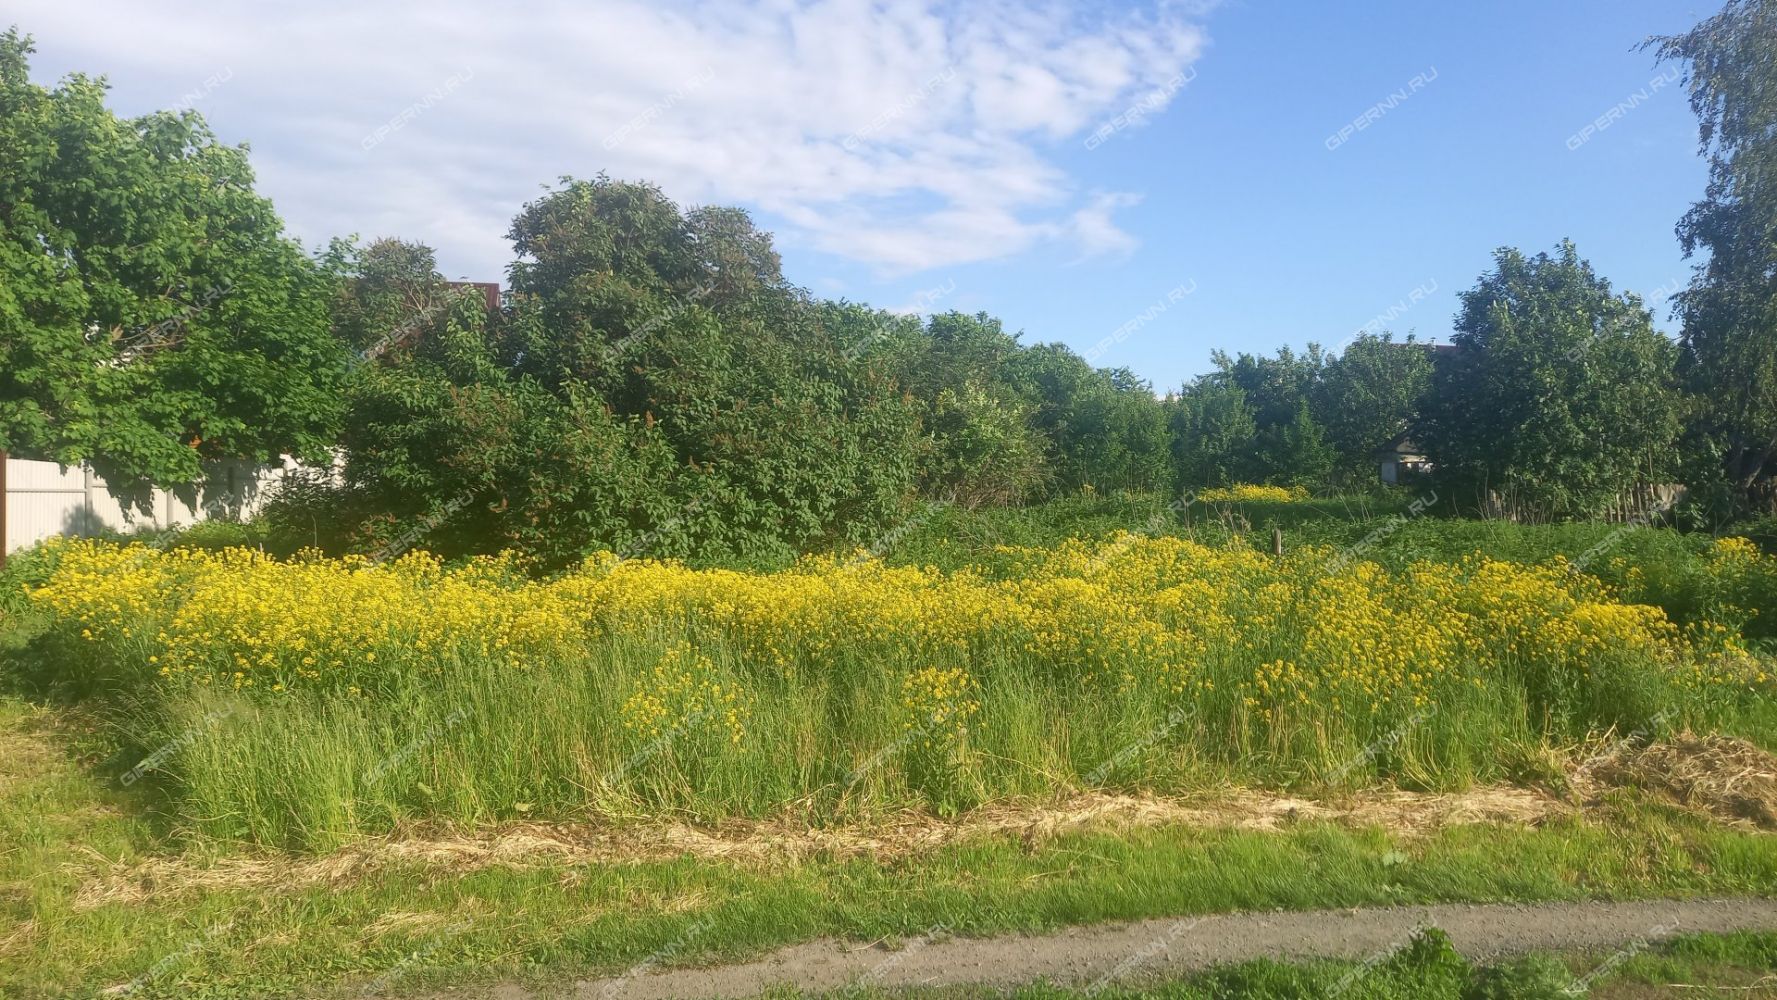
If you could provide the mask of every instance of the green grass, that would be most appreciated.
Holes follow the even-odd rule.
[[[543,663],[523,671],[462,670],[396,689],[374,700],[330,692],[303,692],[272,700],[198,689],[110,705],[107,728],[91,740],[105,752],[104,772],[120,781],[164,747],[173,749],[160,771],[145,773],[135,785],[174,825],[196,837],[320,851],[412,822],[441,819],[467,826],[536,818],[576,819],[679,815],[712,822],[727,816],[772,816],[790,809],[818,823],[840,822],[913,804],[951,812],[1005,797],[1041,797],[1090,787],[1178,794],[1235,783],[1304,789],[1368,782],[1385,766],[1403,786],[1447,790],[1481,781],[1550,778],[1545,736],[1524,717],[1525,694],[1508,686],[1465,693],[1406,725],[1367,760],[1348,744],[1286,744],[1199,737],[1195,720],[1175,723],[1150,700],[1079,695],[1067,700],[1035,672],[1006,665],[993,674],[992,700],[970,728],[965,763],[946,758],[927,771],[895,714],[877,709],[902,698],[897,674],[864,670],[787,678],[747,674],[755,698],[743,746],[697,731],[647,739],[615,725],[627,693],[644,682],[660,650],[618,644],[577,663]],[[1776,731],[1769,705],[1751,705],[1738,730],[1756,736]],[[1342,759],[1363,765],[1342,776],[1330,769]]]
[[[368,703],[318,691],[270,705],[234,695],[123,689],[68,648],[51,662],[16,624],[30,613],[0,585],[0,680],[27,693],[0,697],[0,998],[89,995],[148,975],[135,995],[196,998],[351,995],[366,981],[391,974],[394,991],[503,979],[543,984],[625,969],[696,927],[699,947],[682,962],[741,956],[826,934],[866,942],[948,924],[965,935],[1037,930],[1079,923],[1248,909],[1333,907],[1433,901],[1539,900],[1761,894],[1777,883],[1777,837],[1733,831],[1623,792],[1586,819],[1559,819],[1542,828],[1461,827],[1416,840],[1313,823],[1270,834],[1165,828],[1077,834],[1029,847],[1008,839],[973,843],[894,863],[826,858],[766,870],[690,859],[596,867],[555,864],[460,873],[421,867],[376,870],[338,885],[272,891],[165,887],[139,903],[76,908],[73,897],[99,864],[182,854],[200,863],[271,845],[314,851],[418,819],[445,817],[469,826],[536,818],[703,817],[778,811],[788,802],[827,823],[925,797],[898,757],[851,782],[852,769],[898,737],[894,719],[870,709],[900,698],[899,677],[874,665],[767,689],[754,725],[791,754],[646,756],[620,788],[598,780],[639,750],[609,724],[622,697],[660,651],[654,639],[518,674],[466,671]],[[1152,706],[1081,697],[1060,712],[1041,674],[1008,666],[993,673],[1001,702],[976,725],[972,769],[934,801],[958,809],[984,798],[1069,788],[1167,718]],[[1594,567],[1682,618],[1752,595],[1705,593],[1698,582],[1709,540],[1654,528],[1621,533],[1603,524],[1524,527],[1420,518],[1399,522],[1363,552],[1388,566],[1476,550],[1530,563],[1612,542]],[[1451,788],[1479,778],[1544,776],[1546,736],[1514,707],[1452,704],[1373,764],[1403,783]],[[890,561],[995,567],[993,547],[1149,526],[1158,501],[1066,501],[1037,511],[940,512],[904,537]],[[1107,774],[1106,785],[1180,792],[1236,780],[1312,786],[1350,747],[1201,742],[1185,734]],[[1379,508],[1355,502],[1294,505],[1164,528],[1211,541],[1238,528],[1252,545],[1268,545],[1268,522],[1286,524],[1286,544],[1351,544],[1375,535]],[[1714,973],[1743,986],[1769,938],[1705,939],[1634,959],[1598,995]],[[1253,964],[1165,986],[1175,996],[1309,996],[1348,966]],[[1459,978],[1379,980],[1377,996],[1429,996],[1517,974],[1464,968]],[[1777,725],[1768,697],[1707,720],[1767,742]],[[121,786],[119,778],[151,751],[176,743],[178,770]],[[7,580],[41,578],[43,565],[16,559]],[[1521,707],[1524,692],[1494,692]],[[1742,621],[1756,635],[1768,615]]]
[[[1593,995],[1601,1000],[1630,1000],[1655,996],[1716,997],[1756,997],[1777,995],[1777,933],[1738,933],[1718,935],[1684,935],[1636,954],[1616,968],[1615,974],[1601,984]]]
[[[1059,795],[1091,787],[1173,793],[1234,782],[1306,790],[1386,781],[1440,791],[1524,777],[1557,752],[1611,731],[1656,736],[1681,726],[1777,746],[1777,709],[1768,673],[1744,658],[1716,659],[1576,574],[1457,562],[1389,576],[1329,567],[1320,549],[1278,561],[1243,550],[1135,540],[1092,548],[993,550],[976,570],[942,574],[824,565],[776,575],[697,573],[659,564],[589,571],[540,584],[478,566],[440,574],[417,562],[379,568],[169,556],[105,546],[68,546],[57,579],[65,605],[9,671],[107,720],[119,773],[158,759],[144,783],[165,794],[166,813],[193,835],[317,851],[413,822],[686,815],[705,820],[795,812],[819,823],[917,805],[948,814],[1007,797]],[[509,633],[534,644],[509,660],[482,642]]]
[[[142,901],[79,909],[74,895],[105,861],[128,863],[181,850],[147,814],[152,798],[95,777],[78,754],[87,737],[51,723],[60,714],[0,699],[0,739],[8,765],[0,789],[0,894],[7,928],[0,936],[0,982],[16,997],[82,996],[154,973],[134,996],[194,998],[351,995],[358,984],[393,971],[402,990],[509,978],[537,984],[624,970],[698,926],[698,948],[675,957],[685,962],[737,957],[826,934],[861,941],[914,936],[941,922],[966,935],[1038,930],[1098,921],[1273,908],[1300,909],[1436,901],[1557,900],[1759,894],[1777,883],[1777,837],[1726,829],[1671,809],[1623,797],[1591,819],[1559,820],[1539,829],[1481,826],[1452,828],[1419,840],[1313,823],[1274,833],[1156,828],[1070,835],[1028,846],[1010,838],[959,845],[888,864],[869,858],[816,858],[804,864],[754,867],[692,859],[604,866],[554,864],[460,872],[426,867],[379,869],[341,883],[272,892],[250,889],[184,890],[169,884]],[[195,864],[230,855],[213,843],[189,854]]]

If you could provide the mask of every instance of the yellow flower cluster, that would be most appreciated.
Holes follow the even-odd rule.
[[[1743,537],[1726,537],[1714,540],[1700,561],[1661,561],[1641,565],[1622,555],[1611,558],[1602,568],[1602,575],[1619,582],[1622,599],[1676,608],[1692,644],[1731,660],[1745,660],[1747,651],[1742,636],[1768,638],[1777,633],[1771,621],[1761,619],[1760,610],[1777,606],[1777,558],[1763,554],[1755,543]]]
[[[1718,538],[1713,545],[1713,554],[1719,561],[1743,567],[1750,565],[1764,558],[1757,545],[1747,538],[1735,536]]]
[[[447,664],[473,661],[520,667],[536,656],[566,655],[583,647],[581,629],[560,603],[528,599],[535,586],[503,584],[511,575],[501,561],[486,560],[446,572],[435,557],[416,552],[381,566],[359,557],[275,561],[254,550],[171,550],[79,540],[57,543],[57,568],[48,584],[32,593],[33,600],[95,642],[131,641],[141,646],[159,675],[223,686],[285,688],[311,683],[368,687],[394,670],[416,673],[436,672]]]
[[[911,716],[904,728],[924,738],[928,747],[934,742],[950,742],[964,737],[969,718],[979,712],[980,704],[973,679],[963,668],[947,668],[925,667],[908,674],[903,683],[903,706]]]
[[[1733,621],[1743,628],[1757,618],[1759,607],[1769,607],[1777,602],[1777,559],[1764,555],[1755,543],[1743,537],[1726,537],[1714,541],[1705,570],[1707,611],[1714,618]]]
[[[730,744],[739,745],[745,737],[745,715],[749,700],[737,681],[722,679],[712,660],[682,644],[673,646],[653,669],[648,683],[629,697],[621,710],[625,728],[649,739],[671,739],[697,732],[719,732]]]
[[[1227,487],[1207,488],[1198,492],[1195,497],[1201,501],[1211,503],[1235,503],[1250,502],[1293,503],[1304,502],[1310,499],[1309,491],[1299,486],[1288,487],[1269,485],[1247,484],[1238,484]]]
[[[1422,562],[1396,574],[1310,546],[1278,559],[1241,546],[1209,547],[1178,538],[1125,534],[1106,541],[999,550],[982,568],[949,572],[864,559],[810,558],[781,573],[751,573],[605,556],[552,581],[526,581],[493,559],[450,568],[421,553],[379,566],[360,559],[275,561],[245,550],[170,552],[84,541],[63,543],[52,579],[31,595],[67,634],[104,646],[111,661],[137,663],[169,680],[275,691],[310,686],[370,690],[471,664],[521,670],[538,661],[571,663],[611,640],[680,641],[625,709],[626,724],[655,734],[714,711],[736,741],[744,730],[746,695],[693,649],[727,649],[733,673],[757,672],[783,680],[853,671],[910,670],[904,694],[915,717],[960,722],[977,711],[998,664],[1018,663],[1059,684],[1151,693],[1159,701],[1227,697],[1263,715],[1310,705],[1337,712],[1398,712],[1426,704],[1443,692],[1607,671],[1631,658],[1678,668],[1703,683],[1737,683],[1743,672],[1718,669],[1654,607],[1624,603],[1601,582],[1561,564],[1527,565],[1474,557],[1452,563]]]

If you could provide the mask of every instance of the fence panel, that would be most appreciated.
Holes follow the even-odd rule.
[[[185,492],[185,497],[174,491],[153,490],[149,513],[129,512],[111,495],[103,479],[87,465],[65,467],[53,462],[5,458],[3,515],[0,519],[0,557],[56,535],[89,536],[109,531],[116,532],[185,526],[214,517],[249,517],[261,509],[269,489],[299,466],[291,459],[274,466],[258,466],[243,462],[222,463],[209,469],[211,489]]]
[[[7,458],[4,501],[6,505],[4,549],[9,552],[32,544],[57,534],[81,534],[86,532],[86,470],[79,467],[64,468],[52,462],[41,462]]]

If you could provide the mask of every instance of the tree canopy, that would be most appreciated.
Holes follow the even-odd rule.
[[[330,276],[287,238],[269,201],[255,194],[246,149],[220,144],[194,112],[159,112],[126,121],[105,108],[106,82],[75,73],[51,88],[29,80],[30,40],[12,29],[0,36],[0,273],[0,451],[63,462],[90,461],[120,496],[141,501],[149,485],[190,485],[202,476],[204,459],[231,457],[268,461],[285,452],[320,460],[335,440],[345,356],[329,329]]]
[[[1685,34],[1649,40],[1659,57],[1687,63],[1690,103],[1699,119],[1699,142],[1710,168],[1705,194],[1680,221],[1676,230],[1686,255],[1705,254],[1688,289],[1675,298],[1683,325],[1681,373],[1697,401],[1698,412],[1691,450],[1707,456],[1729,490],[1743,502],[1756,499],[1768,507],[1777,502],[1772,473],[1777,470],[1777,4],[1767,0],[1728,0],[1723,9]]]
[[[1070,493],[1174,493],[1244,481],[1332,490],[1376,487],[1375,452],[1402,433],[1421,439],[1449,496],[1534,517],[1588,516],[1630,488],[1677,475],[1675,439],[1688,412],[1691,445],[1741,495],[1768,488],[1777,447],[1777,206],[1770,141],[1777,119],[1772,72],[1777,0],[1736,0],[1689,34],[1653,41],[1662,57],[1686,61],[1712,179],[1705,197],[1679,226],[1686,251],[1709,253],[1679,305],[1685,333],[1677,348],[1655,332],[1640,300],[1615,293],[1569,243],[1535,257],[1507,248],[1467,294],[1447,348],[1365,332],[1340,351],[1213,352],[1211,370],[1163,398],[1129,369],[1097,368],[1061,343],[1027,344],[987,313],[900,314],[816,297],[786,279],[772,239],[739,207],[679,206],[651,183],[564,177],[513,218],[507,295],[497,308],[443,280],[431,248],[393,238],[336,240],[313,259],[286,235],[269,201],[255,193],[246,147],[221,144],[192,111],[120,119],[105,108],[105,82],[74,74],[51,88],[29,82],[30,42],[15,31],[0,35],[0,443],[15,454],[94,464],[122,497],[200,480],[208,459],[306,457],[324,471],[290,488],[277,514],[306,542],[377,552],[420,527],[431,547],[457,554],[515,549],[541,567],[565,566],[594,551],[772,560],[810,549],[873,545],[923,501],[1005,505]]]
[[[1652,328],[1651,315],[1636,296],[1613,294],[1607,281],[1597,276],[1569,241],[1555,251],[1530,257],[1509,247],[1495,253],[1496,267],[1464,294],[1451,350],[1440,362],[1417,431],[1438,473],[1459,502],[1484,508],[1495,493],[1513,514],[1537,517],[1596,515],[1637,483],[1664,482],[1672,470],[1680,417],[1679,398],[1672,380],[1676,348]]]

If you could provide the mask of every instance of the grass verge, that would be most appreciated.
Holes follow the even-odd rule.
[[[142,795],[101,787],[74,757],[43,709],[0,699],[0,741],[9,763],[0,790],[0,891],[7,927],[0,935],[0,981],[14,997],[82,996],[133,984],[132,997],[358,996],[369,986],[390,996],[494,979],[544,984],[627,969],[670,947],[676,963],[738,957],[825,935],[863,941],[916,936],[938,923],[972,936],[1114,920],[1236,910],[1297,909],[1421,902],[1753,895],[1777,885],[1777,838],[1725,827],[1671,808],[1619,796],[1591,817],[1556,820],[1539,829],[1467,825],[1412,839],[1315,823],[1275,833],[1159,828],[1067,835],[1032,845],[1007,836],[886,863],[868,857],[753,868],[693,859],[600,866],[548,864],[456,872],[447,861],[387,868],[291,891],[164,884],[146,899],[84,908],[74,902],[80,888],[108,865],[177,850],[140,812]],[[192,864],[227,864],[227,856],[193,856]]]

